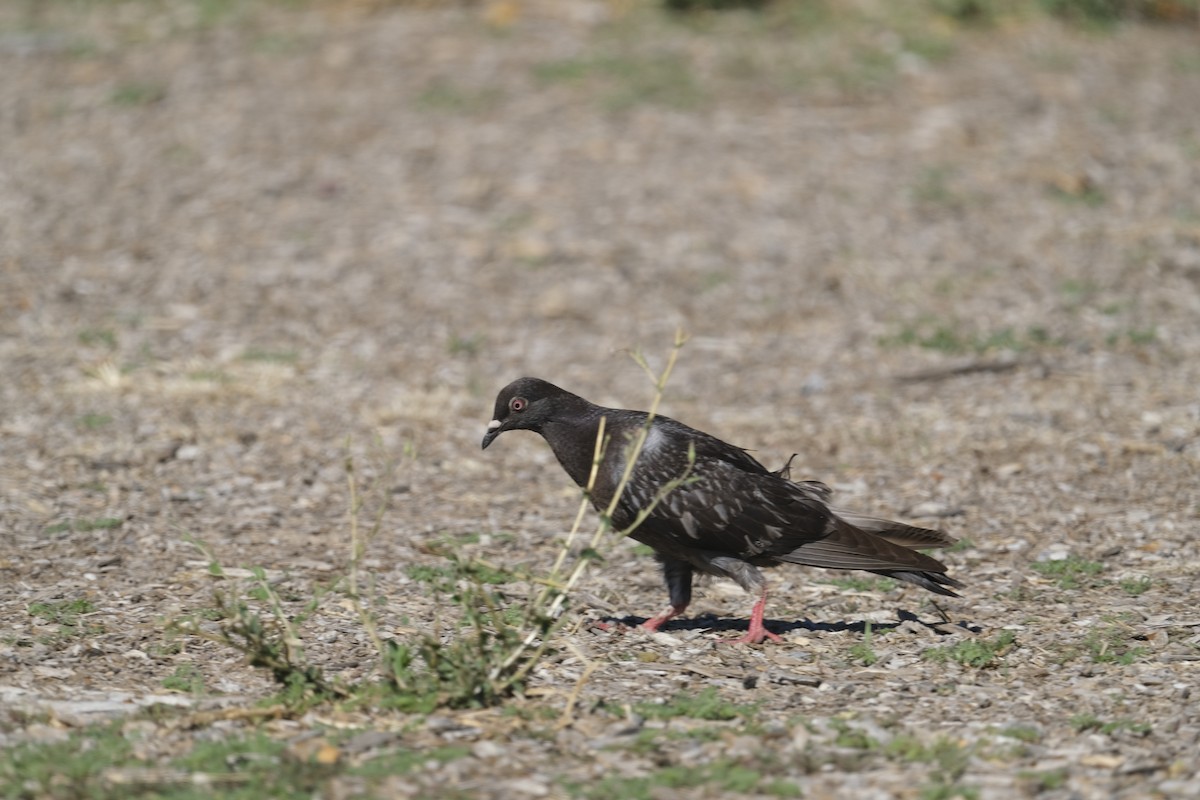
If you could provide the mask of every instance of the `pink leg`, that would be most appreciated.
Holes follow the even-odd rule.
[[[757,644],[761,643],[766,639],[776,642],[782,642],[781,637],[765,629],[763,621],[766,599],[766,591],[765,589],[753,608],[748,631],[745,636],[732,640],[726,640],[727,643],[740,643]]]
[[[672,605],[666,608],[658,615],[642,624],[641,627],[648,631],[656,631],[663,624],[669,620],[681,614],[686,610],[687,606],[683,605],[678,606]]]

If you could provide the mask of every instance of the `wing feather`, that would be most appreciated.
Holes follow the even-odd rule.
[[[620,527],[628,526],[653,499],[655,488],[686,475],[686,480],[662,499],[633,536],[659,550],[698,565],[716,555],[732,556],[759,565],[784,562],[830,568],[945,573],[944,564],[909,547],[941,547],[956,541],[943,533],[826,506],[830,489],[819,482],[794,482],[769,471],[744,451],[664,418],[654,424],[663,426],[660,437],[640,455],[629,489],[620,501],[614,521]],[[691,442],[695,461],[688,463],[686,442]]]

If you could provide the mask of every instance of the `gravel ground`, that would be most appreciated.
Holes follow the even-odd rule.
[[[858,3],[854,12],[803,15],[787,2],[762,16],[734,13],[673,21],[635,4],[571,1],[438,9],[346,2],[309,9],[172,2],[0,5],[0,654],[0,744],[56,741],[98,719],[121,718],[147,769],[91,776],[90,791],[135,783],[151,794],[175,785],[149,768],[254,723],[231,718],[274,692],[270,677],[225,646],[170,634],[169,621],[211,607],[214,579],[196,539],[227,567],[262,566],[299,602],[344,569],[348,551],[347,454],[391,501],[363,562],[383,595],[382,629],[402,640],[449,615],[409,573],[436,541],[455,541],[468,554],[544,571],[574,516],[578,494],[537,437],[514,435],[478,451],[495,392],[515,376],[537,374],[601,403],[646,408],[653,388],[626,352],[639,347],[660,367],[677,327],[690,333],[662,411],[738,444],[836,487],[838,505],[935,524],[967,541],[943,557],[967,590],[936,608],[923,591],[803,568],[774,570],[769,615],[785,644],[753,648],[719,643],[745,624],[751,602],[731,583],[703,582],[688,617],[653,635],[589,627],[589,619],[650,616],[665,599],[653,562],[624,542],[582,582],[561,639],[522,697],[496,709],[416,715],[330,707],[261,725],[299,755],[315,733],[348,765],[388,752],[463,748],[386,778],[337,771],[318,782],[321,796],[720,796],[1066,798],[1200,797],[1200,720],[1194,697],[1200,660],[1200,482],[1200,61],[1195,28],[1137,25],[1081,31],[1035,15],[972,30],[903,5]],[[334,677],[356,680],[372,673],[372,646],[351,612],[333,599],[302,631],[311,658]],[[984,668],[931,657],[931,649],[1014,637]],[[735,710],[727,720],[652,704],[705,695]],[[165,702],[191,721],[135,712]],[[556,725],[574,691],[574,720]],[[86,600],[76,619],[52,613]],[[9,785],[6,796],[53,794]]]

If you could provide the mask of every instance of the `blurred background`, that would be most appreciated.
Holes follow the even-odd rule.
[[[972,542],[947,558],[972,592],[962,611],[984,628],[1060,611],[1081,614],[1110,600],[1008,592],[1038,559],[1076,556],[1104,564],[1110,577],[1153,576],[1141,603],[1163,614],[1196,591],[1200,504],[1200,41],[1195,0],[670,0],[498,0],[472,3],[369,0],[3,0],[0,14],[0,569],[12,590],[0,609],[16,642],[39,625],[25,610],[38,599],[84,596],[150,628],[111,627],[95,639],[104,653],[139,647],[163,609],[190,608],[207,589],[186,534],[203,539],[223,560],[323,571],[343,562],[348,452],[394,499],[371,555],[398,613],[425,614],[403,567],[426,558],[425,537],[483,531],[482,552],[531,560],[547,558],[574,513],[576,493],[536,437],[516,435],[478,452],[496,391],[520,374],[543,377],[602,404],[647,407],[653,387],[627,353],[638,349],[660,368],[677,328],[690,333],[662,411],[752,450],[772,467],[798,452],[792,475],[829,480],[845,506],[924,519]],[[628,613],[652,614],[662,600],[653,563],[626,550],[613,582],[589,585]],[[156,686],[172,660],[114,666],[112,676]],[[75,670],[66,649],[13,650],[16,675],[51,653]],[[743,600],[709,593],[699,610],[738,617]],[[775,612],[788,620],[810,612],[796,593]],[[779,597],[806,584],[796,572]],[[508,551],[485,537],[507,531]],[[847,618],[836,603],[817,613]]]

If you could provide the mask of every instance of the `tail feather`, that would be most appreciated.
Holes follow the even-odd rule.
[[[934,548],[951,546],[956,543],[957,539],[939,530],[923,528],[843,509],[830,507],[830,511],[846,522],[855,527],[886,539],[894,544],[911,548]]]
[[[871,570],[871,572],[919,586],[931,592],[948,597],[961,597],[957,593],[946,587],[950,586],[962,589],[962,583],[942,573],[920,571],[898,570]]]
[[[856,527],[837,515],[830,519],[830,533],[821,539],[803,544],[790,552],[776,556],[779,561],[836,569],[860,569],[916,585],[937,594],[953,597],[959,596],[948,587],[962,587],[961,583],[945,574],[947,568],[943,563],[919,551],[893,542],[889,537]]]

